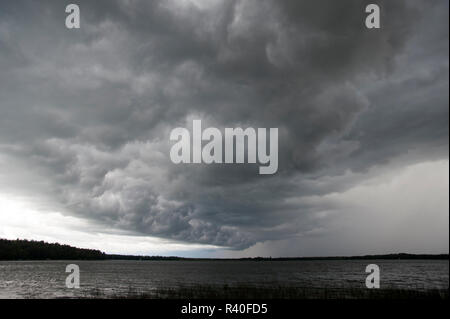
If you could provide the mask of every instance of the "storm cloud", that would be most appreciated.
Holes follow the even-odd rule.
[[[329,223],[325,213],[338,208],[339,203],[329,199],[379,174],[419,163],[448,159],[448,1],[377,1],[382,11],[381,29],[365,29],[365,6],[373,1],[226,0],[203,1],[124,1],[76,1],[81,10],[81,29],[71,31],[64,26],[66,4],[60,1],[17,1],[1,2],[0,10],[0,158],[4,164],[0,169],[0,190],[42,197],[65,214],[137,235],[146,235],[185,242],[222,246],[240,250],[269,241],[280,241],[326,232]],[[201,119],[204,127],[279,127],[279,169],[275,176],[260,176],[257,165],[175,165],[170,160],[170,130],[180,126],[189,128],[193,119]],[[353,220],[343,213],[346,224]]]

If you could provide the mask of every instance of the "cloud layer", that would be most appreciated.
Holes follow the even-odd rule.
[[[81,9],[81,30],[67,30],[64,26],[64,3],[49,1],[12,1],[0,4],[0,153],[0,187],[3,191],[39,195],[66,214],[111,228],[173,240],[243,249],[259,243],[313,235],[319,230],[326,231],[330,221],[324,212],[335,209],[336,203],[326,200],[331,194],[344,192],[372,176],[411,164],[448,158],[448,1],[379,1],[382,11],[382,29],[370,31],[364,27],[366,1],[233,0],[229,1],[76,1]],[[259,176],[256,165],[173,165],[169,157],[169,131],[177,126],[190,127],[193,119],[202,119],[203,124],[218,127],[279,127],[280,168],[276,176]],[[353,219],[343,214],[343,222],[351,223]],[[311,201],[311,197],[324,199]]]

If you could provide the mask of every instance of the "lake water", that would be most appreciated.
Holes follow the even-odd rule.
[[[125,295],[131,290],[142,292],[149,292],[158,287],[164,288],[199,284],[214,285],[222,285],[291,286],[311,288],[361,288],[365,287],[365,269],[368,264],[374,263],[380,267],[381,276],[381,288],[418,289],[449,289],[449,260],[436,261],[426,260],[397,260],[393,261],[383,260],[353,260],[351,261],[71,261],[0,261],[0,298],[37,298],[84,297],[100,292],[105,295]],[[80,268],[81,289],[69,289],[65,287],[66,265],[76,263]]]

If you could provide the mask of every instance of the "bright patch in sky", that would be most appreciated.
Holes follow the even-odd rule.
[[[93,226],[79,218],[63,215],[57,212],[44,212],[33,208],[33,203],[25,198],[8,196],[0,193],[0,238],[9,239],[17,239],[42,240],[49,242],[57,242],[83,248],[97,249],[112,254],[119,254],[181,256],[196,254],[197,250],[206,250],[217,249],[213,246],[190,244],[186,244],[145,236],[121,235],[113,234],[114,229],[109,229],[109,233],[101,230],[99,226]]]

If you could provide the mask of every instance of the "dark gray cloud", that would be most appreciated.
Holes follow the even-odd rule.
[[[11,1],[0,6],[0,153],[9,159],[45,180],[45,187],[12,183],[15,187],[41,193],[69,214],[137,233],[184,241],[225,246],[241,249],[263,241],[285,239],[326,227],[326,220],[315,215],[334,208],[332,203],[305,200],[310,197],[345,191],[367,177],[367,172],[424,161],[448,158],[448,1],[377,1],[382,9],[382,30],[369,30],[364,27],[366,1],[255,1],[79,1],[83,25],[79,31],[64,28],[64,4],[60,1]],[[178,126],[188,126],[193,118],[201,118],[204,124],[221,128],[241,126],[280,128],[280,163],[276,176],[259,176],[255,165],[219,166],[178,166],[171,163],[169,157],[169,131]]]

